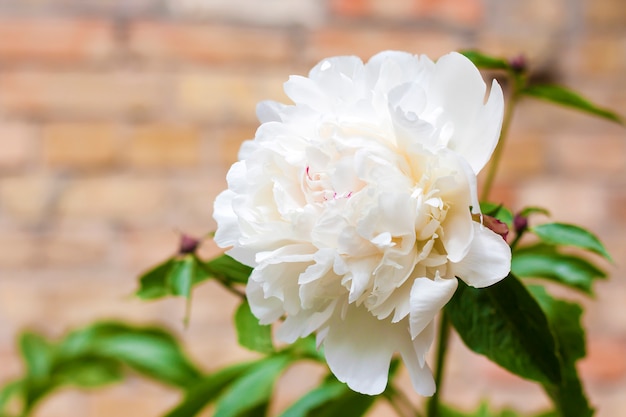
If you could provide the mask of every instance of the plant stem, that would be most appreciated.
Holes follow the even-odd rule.
[[[489,194],[494,182],[508,133],[516,104],[519,98],[520,82],[512,75],[511,80],[513,85],[510,98],[504,114],[502,127],[498,143],[493,153],[485,181],[483,185],[480,201],[484,202],[488,201]]]
[[[449,336],[451,332],[451,327],[447,313],[443,310],[440,321],[439,327],[436,362],[434,375],[436,390],[435,392],[428,402],[427,407],[427,417],[437,417],[439,414],[440,393],[442,388],[443,375],[448,342]]]
[[[403,392],[397,389],[394,385],[389,385],[387,389],[383,394],[386,398],[391,406],[400,417],[422,417],[420,413],[414,408],[412,404]]]

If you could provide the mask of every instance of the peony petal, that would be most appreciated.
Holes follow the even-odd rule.
[[[489,159],[497,143],[501,126],[504,103],[502,91],[497,82],[493,83],[487,103],[484,102],[486,86],[478,69],[463,55],[456,53],[451,53],[442,57],[437,61],[434,75],[428,91],[432,107],[442,107],[446,120],[452,122],[455,134],[448,141],[447,146],[460,154],[470,163],[474,172],[478,173]]]
[[[258,103],[256,107],[256,111],[257,117],[261,123],[272,122],[278,122],[282,121],[282,114],[285,109],[290,107],[284,104],[274,101],[269,100],[265,100]]]
[[[265,297],[261,282],[251,279],[250,279],[246,288],[246,294],[252,312],[259,320],[260,324],[271,324],[280,318],[284,313],[282,301],[275,297]]]
[[[337,304],[335,300],[319,311],[304,310],[297,314],[288,316],[278,329],[276,333],[276,338],[287,343],[293,343],[299,338],[308,336],[313,332],[317,330],[325,324],[334,312]]]
[[[453,181],[447,178],[436,182],[437,186],[441,189],[439,196],[450,205],[450,207],[442,224],[443,230],[442,241],[446,250],[448,259],[452,262],[458,262],[466,256],[473,238],[474,231],[472,225],[473,221],[471,216],[470,207],[478,206],[473,197],[473,193],[475,189],[475,177],[467,164],[463,159],[448,152],[441,152],[446,155],[447,162],[453,166],[457,171]],[[469,172],[463,168],[470,170]]]
[[[424,346],[431,346],[432,340],[428,340],[432,332],[425,332],[424,336],[420,335],[412,341],[410,338],[403,339],[399,349],[401,355],[410,376],[415,391],[421,395],[426,396],[432,396],[436,390],[435,382],[431,371],[428,365],[424,362],[423,357],[425,355]],[[431,328],[434,326],[428,326]]]
[[[501,236],[476,222],[473,222],[474,230],[474,237],[469,252],[463,260],[457,263],[451,263],[451,274],[455,275],[471,286],[478,288],[482,288],[496,283],[507,276],[510,271],[511,263],[511,249]]]
[[[436,315],[452,297],[457,287],[458,283],[455,278],[449,279],[442,279],[437,276],[434,280],[427,278],[416,278],[411,289],[410,308],[410,331],[412,339],[417,337],[432,321]]]
[[[341,381],[347,383],[352,390],[365,394],[372,395],[380,394],[386,387],[391,358],[404,339],[411,340],[404,324],[392,325],[388,320],[382,321],[372,316],[366,309],[350,307],[346,313],[344,321],[336,313],[330,320],[327,334],[324,343],[325,354],[329,366],[334,375]]]

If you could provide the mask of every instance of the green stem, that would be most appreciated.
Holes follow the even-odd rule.
[[[194,255],[196,258],[197,264],[210,276],[217,280],[225,289],[243,300],[245,300],[247,297],[245,293],[234,286],[233,283],[218,274],[214,274],[211,270],[207,268],[203,261],[196,255]]]
[[[427,417],[437,417],[439,413],[440,394],[442,389],[442,385],[445,361],[446,353],[447,353],[448,341],[451,331],[451,325],[447,313],[443,310],[440,321],[439,327],[436,362],[434,374],[436,390],[435,392],[428,402],[427,407]]]
[[[502,127],[498,143],[493,153],[485,181],[483,185],[480,201],[484,202],[488,201],[489,194],[493,185],[495,179],[506,140],[511,123],[512,118],[516,104],[519,98],[521,87],[521,82],[513,76],[511,76],[511,81],[513,85],[509,102],[504,114]]]
[[[420,413],[413,407],[413,405],[402,391],[401,391],[394,386],[390,384],[383,394],[386,398],[391,406],[400,417],[422,417]]]

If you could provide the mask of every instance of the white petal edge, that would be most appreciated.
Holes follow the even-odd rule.
[[[461,279],[470,286],[477,288],[482,288],[495,284],[504,278],[509,274],[511,266],[511,251],[509,246],[502,237],[489,229],[474,221],[474,238],[471,244],[469,252],[463,260],[457,263],[451,263],[451,273]]]
[[[432,322],[436,315],[452,297],[458,285],[457,278],[443,279],[437,276],[434,280],[427,278],[416,278],[411,289],[410,300],[410,313],[409,317],[411,338],[415,338]]]
[[[411,340],[405,325],[399,324],[391,324],[388,320],[380,321],[363,308],[350,307],[343,320],[338,313],[332,317],[328,327],[328,331],[324,341],[325,354],[329,367],[338,380],[346,383],[354,391],[369,395],[376,395],[383,392],[387,384],[390,362],[394,352],[398,350],[403,339]]]

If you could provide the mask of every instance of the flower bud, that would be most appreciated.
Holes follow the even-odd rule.
[[[511,67],[515,72],[520,73],[524,73],[527,69],[527,61],[524,55],[520,54],[508,60]]]
[[[486,215],[483,215],[483,225],[502,237],[506,241],[509,231],[507,224],[501,221],[494,217]]]
[[[181,236],[178,254],[183,255],[195,253],[198,247],[201,242],[201,240],[182,233]]]
[[[525,231],[528,227],[528,217],[524,216],[520,213],[519,213],[515,215],[513,222],[514,228],[517,235],[519,235]]]

